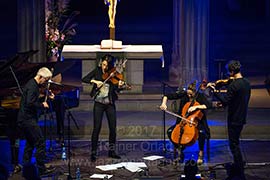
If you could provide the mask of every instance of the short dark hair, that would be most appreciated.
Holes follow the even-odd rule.
[[[229,61],[226,66],[226,67],[229,72],[233,72],[235,74],[239,73],[241,69],[241,66],[240,61],[234,60]]]

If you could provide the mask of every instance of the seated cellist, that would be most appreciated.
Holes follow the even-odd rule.
[[[192,106],[187,109],[188,113],[190,113],[196,110],[201,110],[203,114],[203,116],[199,122],[198,120],[198,125],[197,127],[199,131],[198,143],[199,145],[199,151],[197,163],[200,165],[203,163],[204,152],[204,148],[205,140],[210,138],[210,130],[207,122],[205,109],[211,108],[211,104],[206,98],[203,93],[199,92],[198,92],[195,100],[201,105]],[[160,109],[165,110],[167,109],[167,100],[175,100],[180,99],[179,109],[178,110],[178,114],[181,115],[184,105],[194,99],[196,92],[196,81],[193,83],[189,84],[187,90],[183,90],[179,92],[164,95],[160,107]],[[167,131],[168,136],[170,137],[170,135],[175,125],[170,128]],[[180,156],[182,163],[184,159],[184,155],[182,151],[183,151],[185,147],[181,149],[181,158]],[[174,124],[176,124],[180,123],[181,119],[177,117],[176,123]],[[179,148],[177,144],[173,143],[175,147],[175,148]]]

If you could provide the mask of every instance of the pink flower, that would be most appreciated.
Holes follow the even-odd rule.
[[[45,11],[46,9],[45,16],[46,23],[45,26],[45,35],[47,54],[48,57],[53,56],[59,56],[59,53],[65,44],[67,44],[71,38],[73,36],[77,33],[76,32],[74,28],[78,25],[74,23],[71,23],[75,16],[79,14],[78,12],[73,12],[69,15],[65,13],[67,13],[67,8],[70,1],[71,0],[45,0]],[[63,24],[63,27],[60,27],[60,24]]]

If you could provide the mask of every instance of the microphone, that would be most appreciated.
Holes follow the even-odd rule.
[[[65,86],[63,84],[53,81],[50,79],[48,81],[49,84],[52,84],[60,86]]]

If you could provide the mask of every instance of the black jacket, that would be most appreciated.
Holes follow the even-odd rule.
[[[242,125],[246,123],[246,119],[248,107],[248,105],[251,93],[251,89],[249,81],[245,78],[238,78],[231,82],[228,86],[227,93],[224,95],[218,94],[220,93],[215,93],[215,96],[221,101],[224,106],[228,106],[228,115],[227,119],[228,121],[228,125]]]
[[[18,115],[18,123],[21,124],[31,124],[37,122],[38,118],[38,110],[42,108],[43,108],[43,106],[41,101],[39,98],[40,93],[39,92],[39,87],[37,83],[34,78],[28,81],[28,82],[23,89],[23,96],[21,97],[20,108]]]

